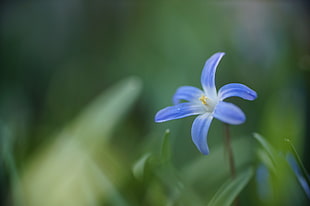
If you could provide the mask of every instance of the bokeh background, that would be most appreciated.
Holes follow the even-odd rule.
[[[235,103],[243,109],[247,117],[246,123],[231,127],[238,172],[249,166],[265,170],[266,184],[260,185],[261,178],[253,178],[239,196],[240,205],[305,205],[309,203],[293,172],[288,169],[276,169],[276,175],[270,175],[259,159],[257,153],[260,147],[253,137],[253,132],[261,133],[280,154],[288,152],[283,139],[290,138],[300,154],[307,169],[310,169],[309,147],[310,143],[309,125],[310,51],[310,4],[306,1],[266,1],[252,0],[230,1],[191,1],[91,0],[16,1],[1,1],[0,15],[1,19],[0,88],[0,138],[1,142],[0,187],[0,205],[206,205],[225,180],[229,179],[227,155],[223,148],[224,132],[222,123],[216,120],[212,123],[208,138],[211,155],[202,156],[191,141],[190,130],[194,117],[159,124],[153,123],[156,111],[172,104],[172,95],[179,86],[186,85],[200,86],[200,74],[205,61],[215,52],[222,51],[226,53],[219,66],[216,78],[217,89],[230,82],[242,82],[257,91],[259,98],[252,102],[232,98],[228,100]],[[169,142],[169,166],[162,166],[159,153],[166,129],[170,129]],[[274,176],[278,176],[278,180],[272,180]]]

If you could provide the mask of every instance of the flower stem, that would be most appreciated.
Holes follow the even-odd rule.
[[[236,175],[235,168],[235,164],[233,154],[232,146],[231,142],[231,138],[229,124],[224,123],[225,131],[225,143],[226,149],[228,152],[229,160],[229,164],[231,176],[232,179],[234,179]],[[239,204],[239,200],[238,196],[237,196],[233,203],[234,206],[238,206]]]
[[[225,132],[225,143],[226,149],[228,153],[229,160],[229,164],[231,176],[232,180],[235,176],[235,166],[233,154],[231,142],[231,139],[229,125],[225,123],[224,122]]]

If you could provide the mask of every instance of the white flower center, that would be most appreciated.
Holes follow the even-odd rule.
[[[199,99],[205,108],[207,112],[211,112],[213,111],[216,104],[216,101],[212,100],[214,99],[209,98],[204,95],[202,95]]]

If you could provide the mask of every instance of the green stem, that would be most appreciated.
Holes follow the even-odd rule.
[[[234,159],[232,147],[231,140],[231,138],[229,124],[224,123],[225,131],[225,141],[226,149],[228,153],[229,160],[229,164],[231,176],[232,179],[234,179],[236,175],[236,172]],[[239,200],[238,196],[237,196],[233,203],[234,206],[238,206],[239,204]]]
[[[225,127],[225,143],[228,154],[229,160],[229,164],[231,176],[232,179],[235,178],[235,164],[234,160],[232,147],[231,143],[231,139],[229,125],[225,123],[224,125]]]

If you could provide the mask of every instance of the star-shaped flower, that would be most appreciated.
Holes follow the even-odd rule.
[[[215,84],[215,74],[217,66],[225,53],[216,53],[207,60],[204,66],[201,77],[201,82],[203,90],[190,86],[183,86],[177,89],[177,90],[173,97],[174,106],[170,106],[158,111],[155,117],[155,122],[163,122],[193,115],[200,115],[193,121],[191,132],[193,142],[201,153],[206,155],[210,152],[207,143],[207,136],[209,128],[213,118],[215,118],[225,123],[236,125],[243,123],[246,119],[245,115],[241,109],[232,103],[224,102],[226,98],[235,96],[240,97],[246,100],[253,100],[257,98],[257,93],[245,85],[238,83],[233,83],[227,84],[220,88],[218,92],[217,92]],[[183,103],[182,100],[188,101]]]

